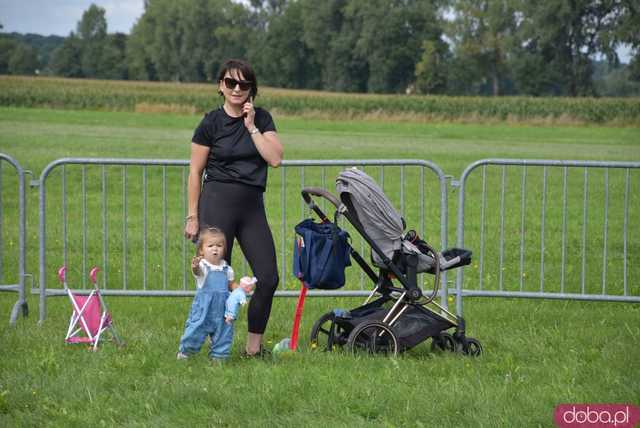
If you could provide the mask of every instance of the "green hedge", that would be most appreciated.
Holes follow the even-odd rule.
[[[337,119],[364,117],[401,118],[417,120],[468,120],[472,121],[495,120],[533,121],[544,120],[604,124],[640,125],[640,98],[545,98],[523,97],[467,97],[352,94],[260,88],[259,105],[282,114],[317,116]],[[101,80],[0,76],[0,106],[49,107],[65,109],[91,109],[96,110],[151,111],[158,110],[204,112],[220,103],[214,84],[189,84],[157,82],[111,81]]]

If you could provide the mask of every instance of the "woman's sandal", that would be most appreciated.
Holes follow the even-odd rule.
[[[244,359],[254,359],[252,358],[264,359],[270,357],[271,357],[271,351],[261,345],[259,351],[253,354],[249,354],[246,350],[247,349],[243,350],[240,354],[240,357]]]

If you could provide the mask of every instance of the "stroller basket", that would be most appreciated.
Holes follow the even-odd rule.
[[[400,352],[408,350],[423,342],[430,337],[437,336],[440,332],[453,326],[453,323],[438,315],[419,306],[410,306],[391,328],[396,336]],[[338,331],[343,331],[350,334],[357,326],[375,321],[382,322],[389,314],[389,309],[382,306],[385,300],[381,298],[371,306],[364,308],[357,308],[351,311],[345,312],[340,311],[343,315],[335,317],[335,322],[338,327]],[[346,337],[342,339],[346,343]]]

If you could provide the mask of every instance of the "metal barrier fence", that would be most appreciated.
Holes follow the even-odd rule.
[[[485,159],[469,165],[453,187],[460,187],[457,221],[457,245],[475,251],[472,266],[458,270],[454,289],[444,285],[440,299],[446,308],[448,292],[457,294],[457,313],[462,314],[464,296],[484,296],[640,302],[640,264],[634,263],[640,252],[640,228],[634,227],[640,215],[640,162],[610,162]],[[61,286],[56,289],[56,269],[62,265],[68,265],[68,283],[75,289],[88,289],[86,274],[94,264],[103,268],[102,286],[106,295],[187,296],[194,294],[188,266],[194,247],[181,236],[187,207],[186,188],[188,160],[107,159],[68,158],[54,161],[47,166],[36,183],[40,187],[39,210],[39,290],[41,322],[46,318],[46,296],[65,294]],[[447,177],[436,164],[419,160],[328,160],[324,161],[285,161],[280,169],[271,172],[265,203],[276,243],[281,280],[277,296],[296,296],[299,285],[289,272],[295,224],[312,215],[300,196],[302,187],[333,188],[334,177],[345,167],[358,166],[374,177],[411,227],[434,244],[440,235],[440,248],[447,248],[448,214]],[[0,291],[19,292],[18,302],[12,308],[11,321],[14,325],[21,310],[26,317],[26,223],[25,172],[13,158],[0,153]],[[309,293],[324,296],[358,296],[370,293],[365,273],[355,268],[347,270],[347,288],[338,291]],[[367,259],[370,249],[349,224],[341,224],[351,234],[353,247]],[[240,251],[236,251],[232,264],[241,274],[250,271]],[[17,209],[16,222],[7,228],[5,201],[9,194],[9,207]],[[17,267],[16,284],[5,284],[6,264]],[[1,167],[7,161],[17,172],[8,177]],[[328,201],[317,201],[327,214],[333,212]],[[12,250],[17,236],[17,252],[7,252],[7,241]],[[16,192],[6,188],[15,181]]]
[[[149,296],[188,296],[194,294],[189,266],[194,247],[183,238],[183,220],[187,211],[186,189],[188,160],[171,160],[66,158],[51,162],[41,173],[39,206],[40,218],[39,236],[40,242],[39,266],[40,322],[46,318],[46,296],[65,294],[61,286],[55,287],[57,267],[67,265],[67,281],[73,289],[88,289],[86,274],[93,264],[103,268],[102,286],[103,294]],[[447,178],[437,165],[423,160],[327,160],[323,161],[284,161],[280,170],[271,170],[265,204],[276,244],[281,282],[278,296],[296,296],[299,285],[289,271],[294,238],[294,227],[301,219],[312,216],[299,194],[303,187],[321,187],[332,190],[335,178],[343,168],[357,166],[375,178],[411,227],[434,243],[440,235],[440,247],[447,248]],[[327,296],[367,295],[372,287],[364,287],[365,275],[354,268],[348,270],[346,288],[338,291],[309,293]],[[349,224],[340,224],[351,234],[353,247],[368,259],[369,249]],[[250,270],[239,251],[234,251],[232,264],[239,275]],[[327,214],[331,213],[329,201],[317,201]],[[445,306],[447,301],[446,288],[440,297]]]
[[[469,296],[515,297],[640,302],[640,254],[638,221],[640,214],[640,162],[611,162],[486,159],[470,164],[461,175],[457,225],[457,246],[474,249],[474,260],[470,268],[458,270],[456,279],[457,313],[462,314],[462,297]]]
[[[26,230],[25,171],[16,160],[5,154],[0,153],[0,291],[10,291],[18,293],[18,300],[13,306],[10,317],[10,324],[15,325],[20,311],[26,317],[28,313],[28,307],[25,297],[26,259],[26,246],[25,242]],[[5,192],[4,163],[8,163],[15,171],[15,176],[10,177],[18,182],[12,183],[18,192]],[[15,276],[8,272],[4,272],[7,265],[11,268],[17,267]],[[13,214],[7,214],[5,203],[7,201]],[[9,193],[17,197],[5,201],[5,196]],[[7,229],[6,219],[15,220],[10,222]],[[8,248],[5,242],[9,242]],[[5,254],[7,250],[11,252]],[[7,258],[10,263],[6,263]],[[8,278],[4,275],[8,273]],[[16,281],[16,283],[6,283]]]

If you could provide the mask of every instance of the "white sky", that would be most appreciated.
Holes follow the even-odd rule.
[[[84,12],[89,8],[92,3],[106,10],[107,30],[110,33],[120,32],[129,34],[131,29],[137,20],[143,13],[143,0],[0,0],[0,22],[3,27],[2,32],[34,33],[44,35],[51,35],[68,36],[71,31],[76,31],[77,24],[81,19]]]

